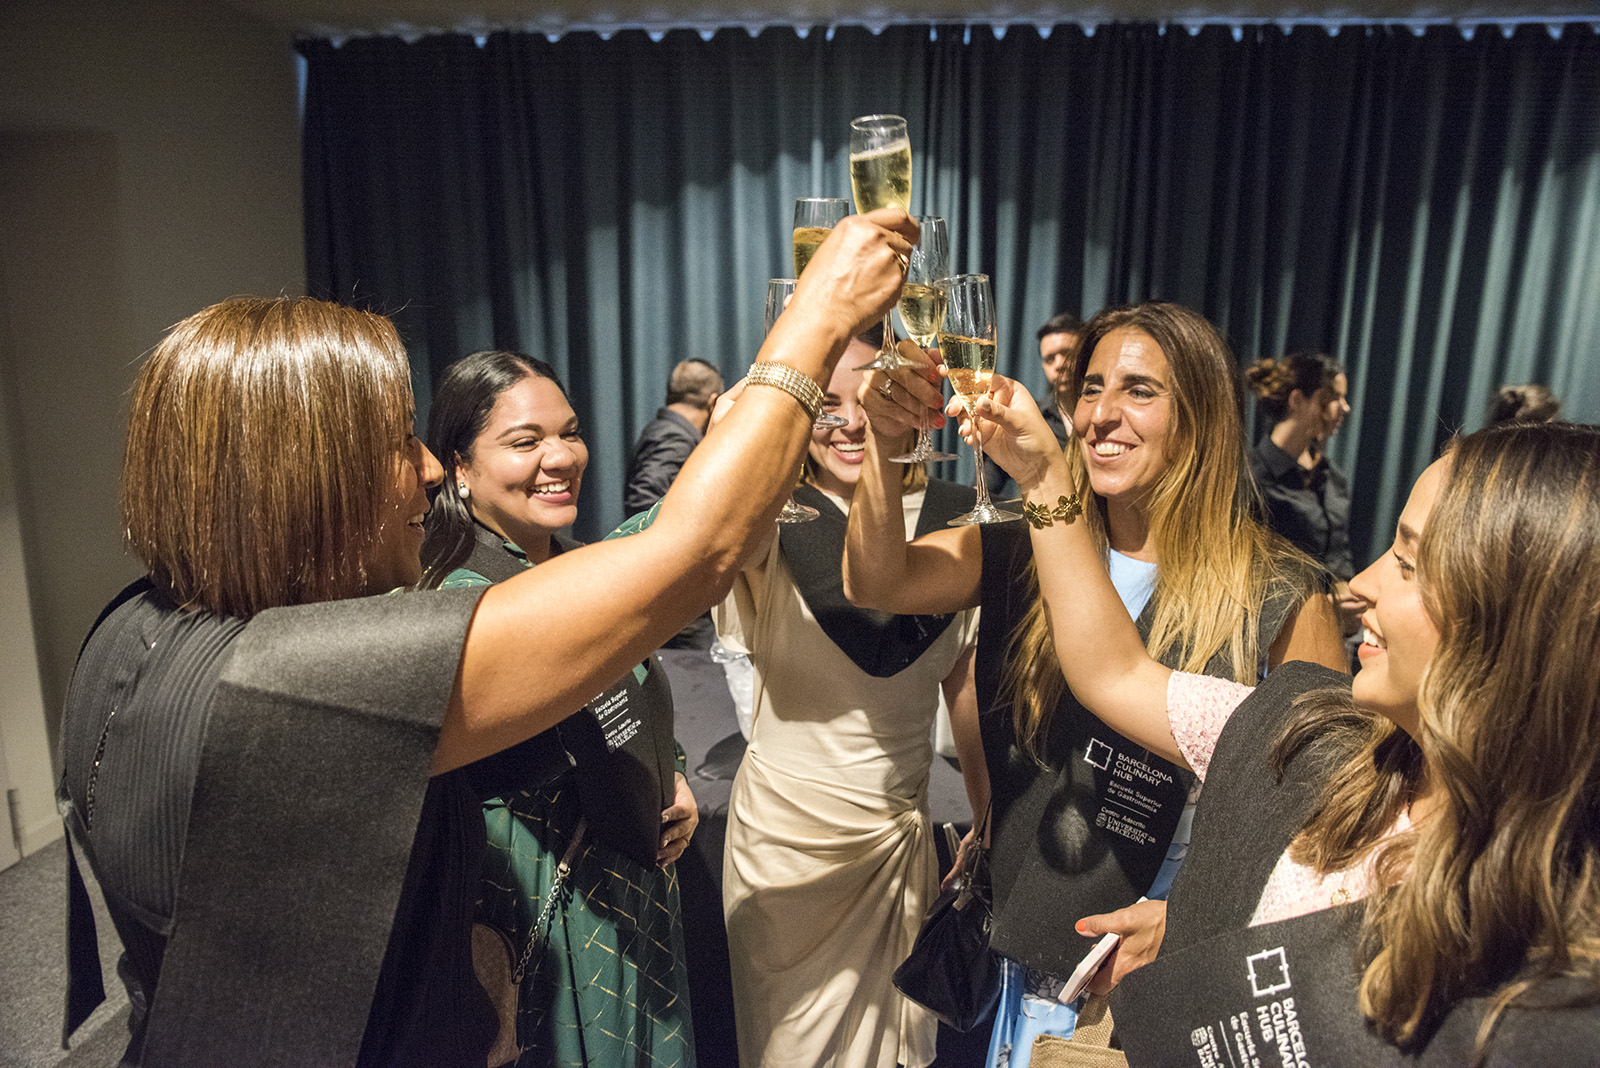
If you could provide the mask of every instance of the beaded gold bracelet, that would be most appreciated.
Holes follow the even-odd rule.
[[[1060,519],[1069,524],[1083,513],[1082,502],[1077,494],[1061,495],[1053,507],[1024,501],[1023,506],[1024,516],[1035,529],[1051,525],[1054,519]]]
[[[747,384],[772,386],[789,393],[801,406],[810,421],[815,421],[824,401],[824,392],[813,379],[792,367],[775,361],[761,361],[752,365],[746,377]]]

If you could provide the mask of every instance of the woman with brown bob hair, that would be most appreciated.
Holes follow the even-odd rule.
[[[105,892],[123,946],[133,1037],[123,1062],[167,1065],[336,1064],[483,1067],[497,1028],[494,1007],[473,976],[469,936],[484,824],[465,766],[533,736],[573,712],[728,590],[749,540],[771,523],[805,446],[821,388],[850,337],[894,302],[914,225],[902,212],[886,211],[845,221],[823,246],[757,360],[763,388],[752,388],[685,466],[651,530],[633,539],[583,548],[491,588],[367,598],[418,581],[428,489],[440,479],[440,465],[413,436],[405,352],[383,318],[305,298],[227,300],[180,323],[149,357],[134,393],[125,479],[128,533],[149,574],[109,605],[84,645],[63,717],[62,811]],[[70,1032],[99,1000],[97,958],[81,880],[72,880]],[[539,633],[543,657],[525,656],[528,634]]]
[[[1071,926],[1078,917],[1130,906],[1143,895],[1161,896],[1184,852],[1188,775],[1102,728],[1078,703],[1064,682],[1023,523],[954,528],[906,542],[879,438],[925,419],[943,400],[918,374],[904,371],[875,375],[862,395],[872,422],[868,455],[851,516],[845,570],[847,593],[859,604],[894,612],[942,612],[982,605],[976,669],[982,740],[992,792],[994,947],[1011,962],[989,1059],[1022,1068],[1037,1021],[1049,1019],[1043,1033],[1066,1036],[1074,1027],[1072,1010],[1054,1000],[1083,953]],[[1338,666],[1345,660],[1324,579],[1314,564],[1254,520],[1243,430],[1243,392],[1229,347],[1209,322],[1179,304],[1151,301],[1099,312],[1084,327],[1067,388],[1074,438],[1061,459],[1093,491],[1081,502],[1102,561],[1152,656],[1176,668],[1252,683],[1285,660],[1310,659]],[[1116,761],[1151,782],[1132,824],[1123,823],[1124,803],[1102,771]],[[1140,946],[1151,953],[1159,940],[1160,905],[1135,909]]]
[[[1095,657],[1063,658],[1068,685],[1108,724],[1206,778],[1189,859],[1173,890],[1162,956],[1121,981],[1114,1002],[1120,1035],[1132,1063],[1166,1064],[1258,1043],[1303,1051],[1299,1062],[1323,1065],[1391,1063],[1594,1064],[1600,1031],[1600,613],[1600,428],[1547,424],[1486,429],[1458,441],[1420,476],[1400,517],[1393,548],[1351,582],[1364,603],[1361,666],[1353,683],[1310,665],[1292,665],[1255,688],[1170,670],[1148,657],[1097,566],[1096,546],[1081,522],[1056,521],[1033,532],[1042,588],[1058,646],[1093,645]],[[1007,381],[979,415],[987,445],[1033,500],[1074,493],[1076,484],[1026,393]]]

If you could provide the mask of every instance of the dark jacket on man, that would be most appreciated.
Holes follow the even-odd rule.
[[[691,452],[703,437],[703,432],[682,415],[663,407],[658,410],[654,419],[643,428],[629,461],[624,490],[624,512],[630,516],[649,509],[663,497]]]

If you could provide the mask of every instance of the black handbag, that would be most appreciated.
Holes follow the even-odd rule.
[[[933,904],[907,957],[894,972],[893,983],[903,995],[933,1011],[944,1024],[965,1033],[991,1013],[1000,993],[1000,961],[989,948],[992,914],[991,887],[986,848],[981,845],[985,834],[979,833],[977,847],[970,851],[955,888],[942,892]],[[987,831],[988,812],[983,823]]]

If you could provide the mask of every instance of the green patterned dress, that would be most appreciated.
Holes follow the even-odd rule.
[[[565,887],[551,910],[547,940],[528,966],[521,987],[517,1040],[525,1047],[517,1068],[596,1066],[600,1068],[693,1068],[695,1062],[676,867],[646,868],[589,834],[580,845]],[[575,773],[569,771],[540,787],[507,791],[483,805],[488,840],[478,918],[510,934],[516,954],[523,952],[581,814]],[[454,570],[440,586],[452,588],[492,585],[482,574],[464,567]],[[511,543],[500,546],[527,567],[526,557]],[[662,668],[652,660],[635,668],[635,675]],[[678,770],[683,770],[683,752],[678,749]]]

